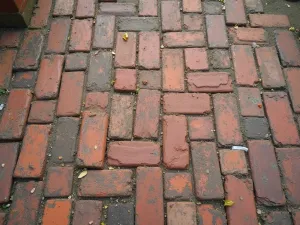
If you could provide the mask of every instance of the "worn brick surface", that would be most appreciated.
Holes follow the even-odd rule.
[[[202,15],[196,14],[184,14],[183,17],[183,27],[188,30],[191,31],[196,31],[198,30],[203,31],[205,26],[204,25],[204,20]]]
[[[0,88],[5,88],[6,90],[9,86],[11,79],[12,75],[13,63],[15,59],[17,52],[14,50],[3,50],[1,51],[0,52],[0,68],[1,72],[0,83]]]
[[[165,47],[202,47],[206,46],[206,44],[205,37],[203,32],[168,32],[170,33],[165,33],[163,36],[163,43]]]
[[[264,115],[264,111],[262,106],[262,102],[260,94],[260,90],[257,88],[251,88],[243,87],[239,87],[238,90],[239,101],[241,113],[242,116],[250,116],[263,117]]]
[[[255,13],[261,13],[265,10],[263,10],[263,5],[261,0],[245,0],[245,5],[248,12]]]
[[[56,101],[52,101],[54,100],[50,101],[35,101],[31,103],[31,107],[30,112],[28,119],[28,122],[31,123],[38,123],[36,124],[45,123],[49,123],[53,122],[55,113],[56,105]]]
[[[223,69],[230,68],[231,66],[231,61],[229,53],[227,50],[216,49],[211,51],[211,57],[210,63],[211,63],[213,68],[219,69]]]
[[[285,15],[266,14],[250,14],[249,17],[250,21],[250,25],[253,27],[289,27],[290,25],[290,23],[288,17]]]
[[[273,211],[275,212],[271,212],[266,216],[265,223],[267,225],[273,225],[280,224],[291,225],[293,224],[289,212],[277,211]]]
[[[23,72],[16,72],[13,77],[11,83],[13,88],[30,88],[30,89],[35,87],[35,85],[37,77],[37,72],[35,71],[27,71]]]
[[[202,4],[201,0],[195,0],[197,1],[189,0],[183,0],[182,4],[183,6],[183,12],[190,12],[201,13],[202,11]]]
[[[70,41],[69,46],[69,50],[72,51],[81,51],[85,52],[90,50],[91,45],[92,31],[93,21],[90,19],[86,19],[84,20],[74,20],[73,23],[72,28]]]
[[[72,53],[66,56],[65,69],[66,71],[70,71],[85,70],[87,68],[88,54],[86,53]]]
[[[191,202],[168,202],[167,205],[167,220],[168,224],[173,225],[188,224],[192,225],[196,225],[197,224],[196,219],[196,207],[195,203]]]
[[[73,225],[78,225],[87,224],[92,221],[93,221],[94,224],[100,224],[101,220],[102,205],[103,205],[101,201],[95,200],[80,200],[75,203],[75,207],[73,219]]]
[[[72,205],[72,200],[66,199],[50,199],[52,200],[47,200],[45,204],[45,207],[42,219],[42,224],[45,225],[68,225],[70,222],[71,211]]]
[[[245,28],[241,27],[236,30],[236,36],[239,41],[254,42],[263,42],[267,41],[267,32],[262,28]]]
[[[207,53],[205,49],[201,48],[189,48],[184,50],[185,56],[185,64],[188,69],[193,70],[207,70],[209,69]]]
[[[108,92],[90,92],[86,94],[85,104],[85,108],[89,110],[100,111],[100,112],[104,112],[107,110],[109,94]]]
[[[117,36],[116,51],[115,62],[115,66],[118,67],[135,67],[136,61],[137,36],[136,33],[128,32],[128,40],[126,41],[124,41],[122,37],[124,33],[118,33]]]
[[[245,119],[244,117],[245,134],[248,138],[253,139],[265,139],[270,136],[269,131],[269,126],[268,122],[266,118],[248,117],[246,117]]]
[[[79,0],[77,3],[76,16],[77,18],[81,18],[94,17],[95,11],[95,1],[93,0]]]
[[[197,212],[200,224],[215,225],[222,225],[226,224],[226,218],[224,214],[224,213],[217,209],[214,209],[213,205],[205,204],[201,204],[203,205],[197,206]]]
[[[4,29],[0,31],[0,46],[3,47],[17,47],[19,45],[22,33],[23,33],[22,30],[10,29],[11,30],[5,29]]]
[[[57,16],[68,15],[72,15],[74,3],[74,0],[57,0],[55,4],[54,11],[53,10],[53,15]]]
[[[158,32],[140,32],[139,35],[139,53],[138,58],[139,66],[146,69],[159,69],[160,67],[160,37]]]
[[[244,2],[243,0],[228,0],[226,1],[225,2],[225,7],[226,23],[229,24],[246,24],[246,16]]]
[[[226,31],[226,27],[224,17],[223,15],[207,15],[206,18],[206,22],[208,41],[208,46],[211,48],[226,48],[229,46],[228,41],[228,39]]]
[[[156,0],[139,0],[139,15],[142,16],[157,16],[158,12],[158,1]]]
[[[119,17],[117,21],[118,30],[121,31],[127,32],[128,31],[155,31],[159,30],[160,22],[158,19],[158,17]]]
[[[48,21],[49,16],[52,5],[52,0],[39,0],[37,6],[35,9],[33,13],[33,17],[31,19],[30,27],[36,28],[40,28],[46,26]]]
[[[115,79],[114,86],[115,90],[120,91],[132,91],[130,92],[136,91],[137,81],[137,74],[136,70],[132,69],[116,69],[115,72]]]
[[[300,69],[296,68],[286,68],[284,70],[289,88],[289,92],[291,99],[294,111],[297,113],[300,113],[300,93],[298,93],[300,89]]]
[[[189,132],[189,136],[190,140],[206,140],[213,139],[214,137],[214,127],[212,118],[207,116],[208,117],[189,117],[188,120]]]
[[[184,200],[188,200],[193,196],[193,192],[192,177],[190,173],[183,172],[179,173],[174,173],[168,172],[170,173],[165,173],[164,178],[164,197],[169,200],[173,200],[177,199]]]
[[[162,1],[161,4],[162,24],[162,30],[165,31],[177,31],[181,30],[181,23],[180,6],[178,1]]]
[[[134,207],[133,203],[122,203],[120,204],[110,205],[108,209],[108,215],[107,220],[108,224],[118,224],[129,225],[134,224]]]
[[[160,90],[161,88],[161,80],[162,74],[161,76],[161,71],[156,71],[150,70],[152,71],[146,70],[140,70],[138,73],[139,81],[138,86],[143,89],[143,88],[145,89]]]
[[[210,14],[215,15],[222,14],[223,10],[222,12],[222,4],[221,2],[211,1],[204,1],[203,4],[203,9],[206,14]]]
[[[96,48],[112,48],[113,46],[114,39],[115,21],[115,16],[107,15],[98,15],[96,18],[95,30],[93,43],[93,47]]]
[[[1,212],[0,215],[0,224],[3,225],[4,225],[6,214],[3,212]]]
[[[222,150],[221,149],[219,153],[220,157],[220,163],[222,174],[226,175],[231,174],[247,174],[248,172],[247,163],[245,155],[246,154],[242,151]]]
[[[136,5],[133,3],[117,3],[102,2],[99,6],[99,10],[101,14],[105,14],[121,16],[131,16],[136,14],[137,8],[136,10]]]

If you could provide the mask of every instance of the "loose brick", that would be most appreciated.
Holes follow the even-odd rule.
[[[257,139],[266,139],[268,136],[269,138],[269,125],[266,118],[248,117],[247,117],[245,118],[244,119],[245,133],[248,138]]]
[[[245,3],[247,11],[251,13],[263,13],[264,9],[263,11],[263,5],[261,0],[245,0]]]
[[[274,149],[271,142],[267,140],[254,140],[252,141],[248,141],[249,151],[249,157],[252,175],[253,180],[255,188],[256,198],[258,202],[268,206],[276,206],[285,205],[286,201],[284,194],[282,190],[279,170],[277,164],[275,153]]]
[[[231,92],[233,91],[232,84],[232,80],[230,76],[227,72],[195,72],[193,73],[189,73],[187,74],[188,82],[188,90],[191,92],[209,92],[213,93],[226,92]]]
[[[265,14],[249,14],[250,24],[253,27],[290,27],[290,23],[288,17],[289,16],[283,15]]]
[[[13,29],[7,30],[9,29],[4,29],[0,31],[0,46],[3,47],[18,47],[23,31],[21,30]]]
[[[197,224],[196,217],[196,207],[195,203],[191,202],[168,202],[167,205],[167,217],[168,225],[177,225],[184,224],[195,225]]]
[[[222,14],[223,11],[222,8],[223,7],[221,2],[211,1],[205,1],[207,2],[203,2],[203,5],[205,14],[210,14],[215,15]]]
[[[277,52],[275,48],[273,47],[262,47],[255,50],[256,51],[257,61],[259,66],[260,72],[262,79],[262,84],[264,88],[273,88],[285,86],[285,83],[280,63],[278,59]]]
[[[99,8],[99,12],[102,14],[106,14],[120,16],[131,16],[136,14],[136,5],[133,3],[117,3],[101,2]]]
[[[151,142],[139,141],[122,141],[118,142],[110,142],[109,149],[107,155],[108,160],[107,161],[109,165],[116,166],[154,166],[160,164],[160,148],[159,144]]]
[[[218,158],[216,150],[216,146],[215,143],[211,142],[202,143],[198,142],[191,142],[191,149],[193,168],[195,185],[196,193],[196,197],[201,200],[221,199],[224,198],[224,193],[219,165]]]
[[[122,91],[136,91],[137,76],[136,71],[135,69],[116,69],[115,73],[115,81],[114,86],[115,90]]]
[[[203,31],[205,29],[204,26],[204,20],[202,15],[196,14],[184,14],[183,17],[183,27],[188,30],[191,31],[198,31],[196,30]]]
[[[164,178],[164,188],[165,186],[164,193],[164,197],[169,200],[173,200],[177,199],[184,200],[189,200],[193,195],[192,181],[191,174],[189,173],[182,172],[180,173],[165,173]]]
[[[14,195],[13,201],[9,215],[7,225],[26,224],[34,224],[37,222],[38,214],[38,209],[40,208],[40,204],[42,197],[43,182],[28,181],[30,182],[23,182],[17,183]],[[31,192],[34,188],[35,190],[32,194]]]
[[[278,158],[278,162],[283,176],[283,183],[285,187],[286,192],[286,196],[289,202],[293,205],[299,205],[300,203],[300,194],[299,190],[300,186],[300,179],[299,175],[300,169],[300,148],[278,148],[280,149],[276,149],[277,156]]]
[[[10,91],[6,107],[2,116],[0,124],[0,138],[1,140],[5,139],[10,140],[18,140],[23,138],[24,131],[28,114],[29,112],[30,104],[32,97],[30,90],[26,89],[14,89]]]
[[[293,108],[296,113],[300,113],[300,93],[298,93],[300,89],[300,69],[296,68],[286,68],[284,70],[289,88],[289,92],[292,102]]]
[[[93,0],[79,0],[77,3],[76,16],[77,18],[81,18],[94,17],[95,11],[95,1]]]
[[[39,99],[53,99],[57,98],[58,95],[58,91],[60,83],[63,64],[64,60],[64,56],[60,55],[52,55],[50,56],[45,56],[41,62],[38,78],[35,88],[35,94],[38,100]]]
[[[133,203],[120,203],[122,204],[111,205],[109,206],[108,211],[108,218],[107,220],[108,224],[116,224],[129,225],[134,224],[134,207]]]
[[[87,67],[88,55],[87,53],[74,53],[67,55],[65,65],[65,70],[68,71],[85,70],[86,70]]]
[[[231,174],[247,174],[248,172],[247,164],[245,154],[243,151],[223,150],[221,150],[220,153],[220,163],[222,174],[226,175]]]
[[[12,79],[12,87],[15,88],[30,88],[30,89],[35,87],[35,85],[37,77],[37,72],[35,71],[28,71],[24,72],[17,72],[15,73],[13,78]]]
[[[206,23],[208,39],[208,43],[210,48],[226,48],[229,46],[228,41],[228,39],[226,31],[226,27],[224,17],[223,15],[206,15]]]
[[[101,112],[105,112],[107,108],[108,104],[109,94],[108,92],[90,92],[86,94],[85,104],[85,108],[89,110],[96,110]]]
[[[141,88],[148,89],[160,90],[161,88],[161,73],[162,72],[158,71],[140,70],[139,73],[138,78],[139,76],[139,85],[137,85]]]
[[[13,65],[16,55],[16,51],[14,50],[4,50],[0,51],[0,69],[1,73],[0,82],[0,88],[7,89],[9,86],[11,80],[12,74]]]
[[[162,23],[162,30],[165,31],[180,31],[181,29],[181,19],[179,2],[177,1],[162,1],[161,4],[161,11],[162,19],[161,17]]]
[[[266,217],[265,222],[266,225],[273,225],[280,224],[289,225],[293,225],[290,215],[288,212],[272,211],[274,212],[270,212]]]
[[[295,211],[297,212],[293,212],[292,214],[294,225],[299,225],[300,221],[300,211]]]
[[[139,66],[146,69],[159,69],[160,67],[160,37],[158,32],[140,32],[139,35],[139,54],[138,56]]]
[[[65,72],[62,77],[62,83],[61,85],[57,108],[57,116],[78,116],[80,113],[84,81],[84,72]]]
[[[231,225],[242,225],[240,224],[247,225],[258,224],[256,212],[256,208],[253,193],[253,188],[252,181],[249,179],[245,180],[237,178],[231,175],[227,175],[225,178],[225,183],[226,199],[234,201],[234,205],[230,207],[227,207],[227,211],[226,209],[228,223]]]
[[[231,66],[231,60],[229,54],[230,53],[226,50],[225,50],[216,49],[211,51],[211,57],[210,63],[211,63],[213,68],[218,69],[223,69],[230,68]]]
[[[280,144],[284,145],[289,144],[300,144],[299,136],[295,122],[293,117],[292,110],[290,106],[288,98],[286,93],[282,92],[265,92],[263,95],[265,106],[269,121],[272,133],[273,141],[274,139],[275,144]]]
[[[200,223],[200,224],[213,225],[223,225],[227,223],[225,215],[220,211],[216,209],[214,209],[213,205],[203,204],[199,206],[197,206],[197,211]]]
[[[163,42],[165,47],[202,47],[206,46],[206,42],[205,40],[204,33],[202,32],[168,32],[170,33],[165,33],[163,36]]]
[[[190,12],[201,13],[202,11],[202,7],[201,0],[195,0],[197,1],[189,0],[183,0],[183,12]]]
[[[136,45],[137,40],[136,33],[128,32],[128,37],[129,37],[127,41],[124,41],[122,37],[123,35],[124,34],[119,32],[117,35],[116,53],[115,60],[115,66],[118,67],[135,67],[136,61]]]
[[[226,0],[228,1],[225,1],[226,12],[225,10],[226,18],[226,23],[229,24],[246,24],[247,20],[246,21],[246,16],[244,2],[243,0]]]
[[[48,38],[48,43],[47,47],[46,52],[53,53],[63,53],[66,51],[66,47],[68,39],[69,31],[70,30],[71,22],[70,18],[54,18],[52,21]]]
[[[47,25],[50,12],[52,5],[52,0],[39,0],[37,6],[34,10],[33,15],[31,19],[30,27],[36,28],[40,28],[45,26]]]
[[[188,120],[189,132],[189,136],[190,140],[197,140],[201,139],[202,140],[209,140],[214,138],[214,134],[213,130],[214,130],[213,122],[212,118],[207,116],[208,117],[189,117]]]
[[[80,200],[75,203],[75,212],[73,218],[73,225],[80,225],[87,224],[91,221],[93,221],[93,224],[100,224],[101,220],[102,206],[103,205],[101,201],[93,200]]]
[[[207,70],[209,69],[207,53],[205,49],[203,48],[189,48],[184,50],[185,56],[185,63],[187,68],[191,70]]]
[[[0,146],[0,164],[5,166],[4,167],[0,169],[1,173],[0,184],[1,188],[0,193],[0,204],[4,203],[9,201],[10,197],[12,182],[13,171],[17,160],[19,143],[1,143]]]
[[[183,92],[184,90],[184,66],[183,51],[180,49],[164,49],[162,52],[162,64],[163,86],[163,90],[166,91],[174,91]]]
[[[52,167],[48,168],[47,182],[45,188],[45,197],[66,197],[72,194],[72,190],[73,172],[74,168],[69,166],[66,167]]]
[[[45,225],[67,225],[70,223],[71,213],[72,204],[72,200],[66,199],[52,199],[46,201],[45,206],[44,213],[42,219],[42,224]]]
[[[139,0],[139,15],[142,16],[157,16],[158,5],[157,0],[150,0],[152,1],[146,0]]]
[[[86,52],[90,51],[91,44],[92,32],[93,23],[92,19],[87,19],[83,20],[74,20],[73,23],[69,48],[70,51],[81,51]]]
[[[118,30],[121,31],[158,31],[160,26],[160,22],[158,19],[158,17],[119,17],[117,21]]]
[[[113,48],[115,24],[115,16],[109,15],[97,15],[95,27],[95,31],[93,43],[93,48]]]
[[[78,190],[78,196],[83,197],[102,197],[125,196],[130,196],[132,193],[132,171],[123,169],[121,170],[90,170],[85,177],[81,179]]]
[[[55,111],[56,107],[56,101],[34,101],[33,103],[32,101],[30,113],[28,118],[28,122],[31,123],[38,123],[36,124],[43,123],[49,123],[53,122],[54,118]]]
[[[238,90],[239,101],[240,105],[241,113],[242,116],[249,116],[264,117],[264,111],[262,107],[262,102],[260,94],[260,90],[257,88],[251,88],[243,87],[239,87]]]
[[[237,102],[233,94],[215,94],[213,100],[216,125],[216,129],[218,138],[218,142],[222,145],[237,145],[242,144],[243,140],[240,128],[240,124],[237,105]]]
[[[251,47],[246,45],[232,45],[231,48],[235,73],[236,80],[237,84],[244,85],[249,85],[253,86],[257,81],[258,83],[258,75],[256,69],[254,57]]]
[[[156,167],[152,168],[142,167],[137,168],[136,204],[136,209],[135,224],[149,224],[164,225],[164,217],[163,194],[163,181],[161,168]]]
[[[74,0],[56,0],[56,3],[54,9],[53,15],[56,16],[68,15],[72,15],[74,3]]]
[[[37,30],[28,30],[25,34],[24,39],[19,50],[14,64],[14,68],[17,69],[37,69],[38,65],[38,60],[39,60],[43,44],[44,39],[44,35],[42,35],[41,31]]]

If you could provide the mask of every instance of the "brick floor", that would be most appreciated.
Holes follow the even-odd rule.
[[[299,39],[287,29],[292,25],[286,15],[264,14],[262,0],[228,0],[224,1],[192,0],[37,0],[34,15],[28,29],[0,29],[0,88],[9,92],[0,94],[0,103],[5,105],[0,113],[0,225],[118,225],[269,225],[300,225],[300,48]],[[248,147],[249,151],[231,150],[234,144]],[[235,203],[229,207],[224,206],[224,200],[231,200]],[[126,32],[129,39],[124,38]]]

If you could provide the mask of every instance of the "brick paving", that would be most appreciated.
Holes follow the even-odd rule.
[[[226,0],[225,4],[215,1],[185,0],[179,1],[135,0],[114,2],[91,0],[38,0],[29,29],[0,29],[0,88],[10,91],[0,96],[0,103],[4,104],[0,124],[0,225],[100,225],[165,225],[293,225],[300,225],[300,57],[299,42],[288,29],[290,25],[288,17],[284,15],[261,14],[263,6],[260,0]],[[233,144],[248,147],[249,151],[231,150]],[[225,208],[223,200],[231,200],[235,204]],[[78,176],[87,170],[87,174],[82,179]],[[126,31],[129,40],[122,39]]]

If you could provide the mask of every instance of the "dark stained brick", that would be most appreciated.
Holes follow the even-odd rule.
[[[95,30],[93,44],[93,48],[113,48],[114,37],[115,23],[115,16],[109,15],[98,15],[96,19]]]
[[[56,101],[35,101],[31,103],[31,108],[30,113],[28,118],[28,122],[31,123],[38,123],[36,124],[43,123],[49,123],[53,122],[55,113],[56,105]]]
[[[161,88],[161,72],[159,71],[141,70],[138,72],[139,82],[138,86],[142,89],[147,89],[160,90]]]
[[[263,13],[264,9],[263,11],[263,5],[261,0],[245,0],[245,5],[248,12],[253,13]]]
[[[164,197],[169,200],[179,200],[177,199],[184,200],[189,200],[193,195],[192,181],[191,174],[189,173],[184,172],[178,173],[171,173],[169,172],[164,174]]]
[[[1,51],[0,52],[0,69],[1,73],[0,82],[0,88],[8,89],[9,85],[11,81],[13,65],[16,55],[17,52],[14,50],[3,50]]]
[[[66,71],[70,71],[85,70],[87,68],[88,54],[86,53],[72,53],[68,55],[67,55],[66,59],[65,68]]]
[[[122,204],[111,205],[109,206],[107,214],[108,214],[107,221],[107,225],[115,225],[119,224],[126,225],[130,225],[134,224],[134,207],[133,203],[120,203]]]
[[[121,31],[155,31],[159,30],[160,22],[157,17],[119,17],[117,21],[118,30]]]
[[[23,29],[17,29],[13,28],[15,29],[1,29],[0,32],[0,46],[3,47],[18,47],[23,31]]]
[[[255,139],[266,139],[269,135],[269,127],[268,122],[266,118],[247,117],[245,118],[244,119],[245,133],[248,138]]]
[[[210,64],[212,64],[212,67],[217,69],[221,69],[230,68],[231,66],[231,60],[229,54],[230,53],[226,50],[225,50],[216,49],[211,51],[211,57]]]
[[[196,207],[195,203],[191,202],[168,202],[167,205],[167,221],[168,225],[179,225],[184,224],[195,225],[197,224],[196,217]]]
[[[101,2],[99,6],[99,10],[100,14],[105,14],[121,16],[128,16],[135,15],[137,10],[136,7],[136,5],[132,3],[118,3],[120,2],[115,3],[105,2]]]
[[[287,212],[277,211],[273,211],[268,214],[265,219],[265,225],[293,225],[290,214]]]
[[[35,85],[37,77],[37,72],[33,71],[27,71],[25,72],[16,72],[13,77],[12,82],[12,87],[17,88],[30,88],[30,89],[35,87]]]
[[[92,221],[94,222],[92,223],[96,225],[100,224],[101,220],[102,205],[103,205],[101,201],[93,200],[80,200],[75,203],[75,212],[73,218],[73,225],[80,225],[87,224]]]
[[[206,14],[210,14],[215,15],[222,14],[223,11],[222,8],[223,7],[221,2],[213,1],[204,1],[203,4],[204,11]]]

